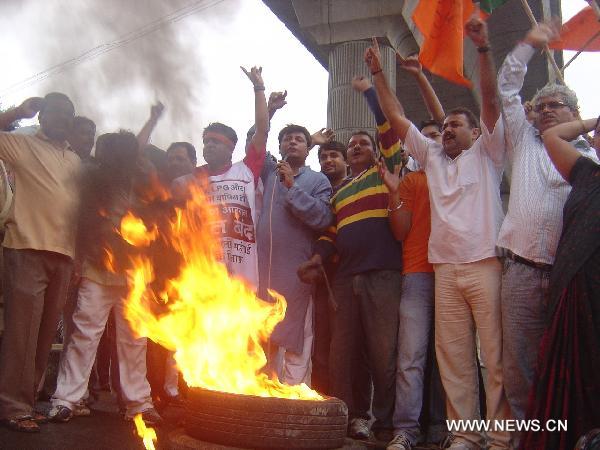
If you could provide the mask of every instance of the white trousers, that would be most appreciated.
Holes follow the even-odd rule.
[[[168,396],[174,397],[179,395],[178,383],[179,379],[179,373],[174,356],[174,352],[168,352],[165,363],[165,372],[164,383],[163,387]]]
[[[295,385],[304,383],[311,387],[311,381],[312,363],[311,359],[314,339],[313,324],[313,301],[311,297],[308,306],[304,326],[304,340],[302,353],[298,354],[285,349],[284,347],[279,347],[276,363],[277,373],[280,381],[289,385]]]
[[[125,287],[102,285],[83,277],[78,293],[77,305],[73,315],[74,328],[69,342],[61,355],[56,391],[52,399],[53,406],[62,405],[72,409],[85,394],[98,346],[111,310],[115,308],[116,339],[121,390],[127,416],[131,416],[153,407],[150,388],[146,374],[146,338],[136,339],[124,315]]]

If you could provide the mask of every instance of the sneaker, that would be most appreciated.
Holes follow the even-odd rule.
[[[441,440],[439,441],[438,445],[440,449],[446,449],[450,447],[456,440],[456,439],[455,435],[450,432],[448,432],[445,437]]]
[[[448,446],[448,450],[472,450],[472,447],[462,442],[454,442],[449,448]]]
[[[147,426],[157,426],[162,424],[163,420],[159,413],[153,408],[149,408],[142,412],[142,418]],[[132,416],[128,414],[124,417],[128,421],[132,421],[134,416],[138,414],[137,413]]]
[[[52,407],[48,414],[48,417],[51,422],[62,422],[60,423],[68,422],[73,416],[73,411],[69,408],[63,405],[57,405]]]
[[[350,421],[349,431],[349,435],[351,438],[362,439],[368,439],[370,436],[370,430],[369,425],[367,420],[362,418],[355,418]]]
[[[89,407],[82,401],[78,402],[80,403],[75,404],[73,410],[72,409],[73,416],[81,417],[82,416],[89,416],[91,415],[91,411]]]
[[[403,432],[399,434],[395,435],[393,439],[389,443],[386,448],[386,450],[412,450],[413,446],[408,438]]]
[[[171,396],[167,396],[166,399],[167,404],[171,406],[182,406],[184,405],[184,401],[182,397],[178,394],[179,395]]]

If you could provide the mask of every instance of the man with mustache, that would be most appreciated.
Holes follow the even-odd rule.
[[[318,240],[313,257],[305,265],[319,266],[322,262],[330,264],[335,254],[339,255],[339,266],[332,284],[337,307],[332,313],[329,369],[330,373],[330,394],[345,401],[349,409],[349,436],[365,440],[369,435],[369,411],[372,397],[372,409],[375,419],[373,430],[379,437],[391,434],[394,393],[395,362],[402,265],[401,246],[394,238],[388,224],[388,192],[379,174],[377,163],[378,145],[368,132],[362,130],[353,132],[347,145],[347,162],[353,178],[341,187],[330,200],[335,219],[334,225]],[[396,135],[389,127],[378,104],[376,92],[367,78],[358,76],[352,80],[352,87],[364,96],[377,122],[380,153],[391,171],[401,164],[400,144]]]
[[[498,76],[498,86],[506,123],[508,146],[512,169],[511,191],[507,214],[498,236],[498,246],[507,250],[502,279],[503,370],[506,393],[515,419],[523,419],[534,374],[539,345],[546,323],[549,278],[561,231],[563,207],[571,188],[555,169],[545,150],[541,137],[544,131],[560,123],[576,120],[578,116],[577,95],[566,86],[551,84],[538,91],[531,103],[535,113],[531,124],[526,116],[519,93],[522,87],[528,62],[539,49],[558,36],[556,29],[548,24],[539,24],[531,29],[523,41],[506,57]],[[594,159],[595,155],[586,140],[579,136],[572,144],[584,155]]]
[[[0,158],[14,169],[17,188],[6,226],[6,234],[3,242],[4,274],[5,327],[0,354],[0,419],[10,428],[25,432],[38,432],[39,428],[36,421],[41,419],[33,410],[36,389],[45,370],[61,311],[65,303],[75,252],[76,215],[78,207],[79,195],[77,183],[81,166],[81,159],[71,148],[67,140],[74,116],[74,105],[65,94],[53,92],[42,98],[28,98],[18,107],[0,114],[0,129],[5,129],[16,120],[38,116],[40,129],[34,136],[0,132]]]
[[[203,156],[207,164],[193,169],[192,173],[175,179],[172,183],[172,190],[175,198],[185,198],[191,194],[190,186],[207,181],[208,189],[206,193],[208,200],[219,208],[220,219],[211,226],[222,241],[223,251],[223,263],[227,268],[230,275],[240,277],[255,289],[258,285],[258,271],[257,246],[255,228],[258,218],[257,200],[259,187],[259,178],[265,158],[266,144],[269,127],[269,116],[261,67],[254,67],[249,70],[241,68],[252,84],[254,92],[255,120],[254,132],[246,142],[244,160],[232,163],[232,157],[238,138],[234,129],[220,122],[212,122],[203,130]]]
[[[477,48],[479,58],[481,98],[481,127],[471,111],[465,108],[455,108],[449,112],[443,124],[441,145],[423,135],[403,114],[383,74],[376,42],[368,51],[366,59],[384,112],[392,127],[404,142],[407,149],[426,173],[431,207],[431,232],[429,240],[428,259],[435,271],[435,335],[436,353],[441,377],[447,397],[447,415],[450,420],[480,419],[476,341],[476,332],[479,337],[483,362],[488,371],[486,387],[486,418],[492,422],[508,419],[510,411],[503,389],[500,297],[501,265],[496,254],[496,242],[503,216],[499,187],[505,162],[504,127],[497,98],[495,72],[485,22],[474,16],[466,24],[466,32]],[[464,427],[454,431],[452,450],[468,450],[481,448],[484,442],[483,434]],[[489,449],[509,448],[510,433],[497,429],[487,431]],[[410,450],[415,443],[407,439],[389,446],[390,450]],[[401,208],[402,204],[391,203],[389,209]]]

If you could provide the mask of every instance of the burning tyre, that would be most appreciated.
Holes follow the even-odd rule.
[[[336,398],[327,398],[323,400],[301,400],[272,397],[263,397],[216,392],[193,387],[189,392],[188,412],[185,427],[186,433],[194,438],[214,443],[256,449],[323,449],[343,447],[347,429],[347,408],[344,402]]]

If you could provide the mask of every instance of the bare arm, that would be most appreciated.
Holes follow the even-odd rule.
[[[400,186],[401,180],[399,177],[401,166],[397,164],[394,168],[394,172],[389,171],[383,161],[378,161],[379,173],[389,191],[388,204],[388,219],[391,231],[397,241],[404,241],[410,230],[412,221],[412,212],[402,208],[403,204],[400,197]]]
[[[404,141],[411,124],[411,122],[405,117],[400,104],[395,95],[390,88],[388,83],[382,70],[378,45],[377,40],[373,37],[373,46],[368,48],[365,53],[365,61],[371,72],[381,108],[388,121],[400,139]]]
[[[549,156],[557,170],[568,183],[570,179],[570,173],[577,160],[582,155],[569,143],[578,136],[594,129],[597,119],[589,119],[584,121],[579,120],[560,124],[544,131],[543,136],[544,145]]]
[[[151,135],[156,125],[164,110],[164,106],[161,102],[157,102],[154,106],[152,104],[150,116],[140,131],[137,136],[138,143],[140,151],[149,143]]]
[[[466,32],[477,48],[479,56],[480,80],[480,85],[482,96],[481,115],[481,119],[491,134],[500,115],[500,106],[497,91],[497,86],[496,71],[489,43],[487,24],[477,16],[478,10],[466,24]]]
[[[0,114],[0,130],[4,131],[8,130],[11,124],[16,121],[27,118],[33,118],[39,111],[43,105],[44,99],[40,97],[32,97],[27,99],[19,106],[15,108],[12,108]]]
[[[417,82],[419,89],[431,118],[440,124],[442,124],[445,118],[445,113],[441,104],[431,84],[425,75],[422,70],[422,66],[418,59],[418,55],[412,55],[405,59],[398,52],[396,56],[401,68],[414,76]]]
[[[251,141],[253,148],[260,152],[265,152],[269,128],[269,115],[265,93],[265,89],[264,82],[262,78],[262,67],[252,67],[248,72],[244,67],[240,67],[249,79],[252,82],[255,94],[255,131]],[[245,148],[247,152],[249,147]]]
[[[320,146],[325,144],[331,142],[335,136],[334,130],[327,128],[322,128],[311,135],[311,145],[309,150],[316,146]]]
[[[284,107],[287,103],[286,98],[287,94],[287,90],[282,92],[272,92],[269,97],[267,105],[268,108],[269,120],[273,117],[276,111]]]

